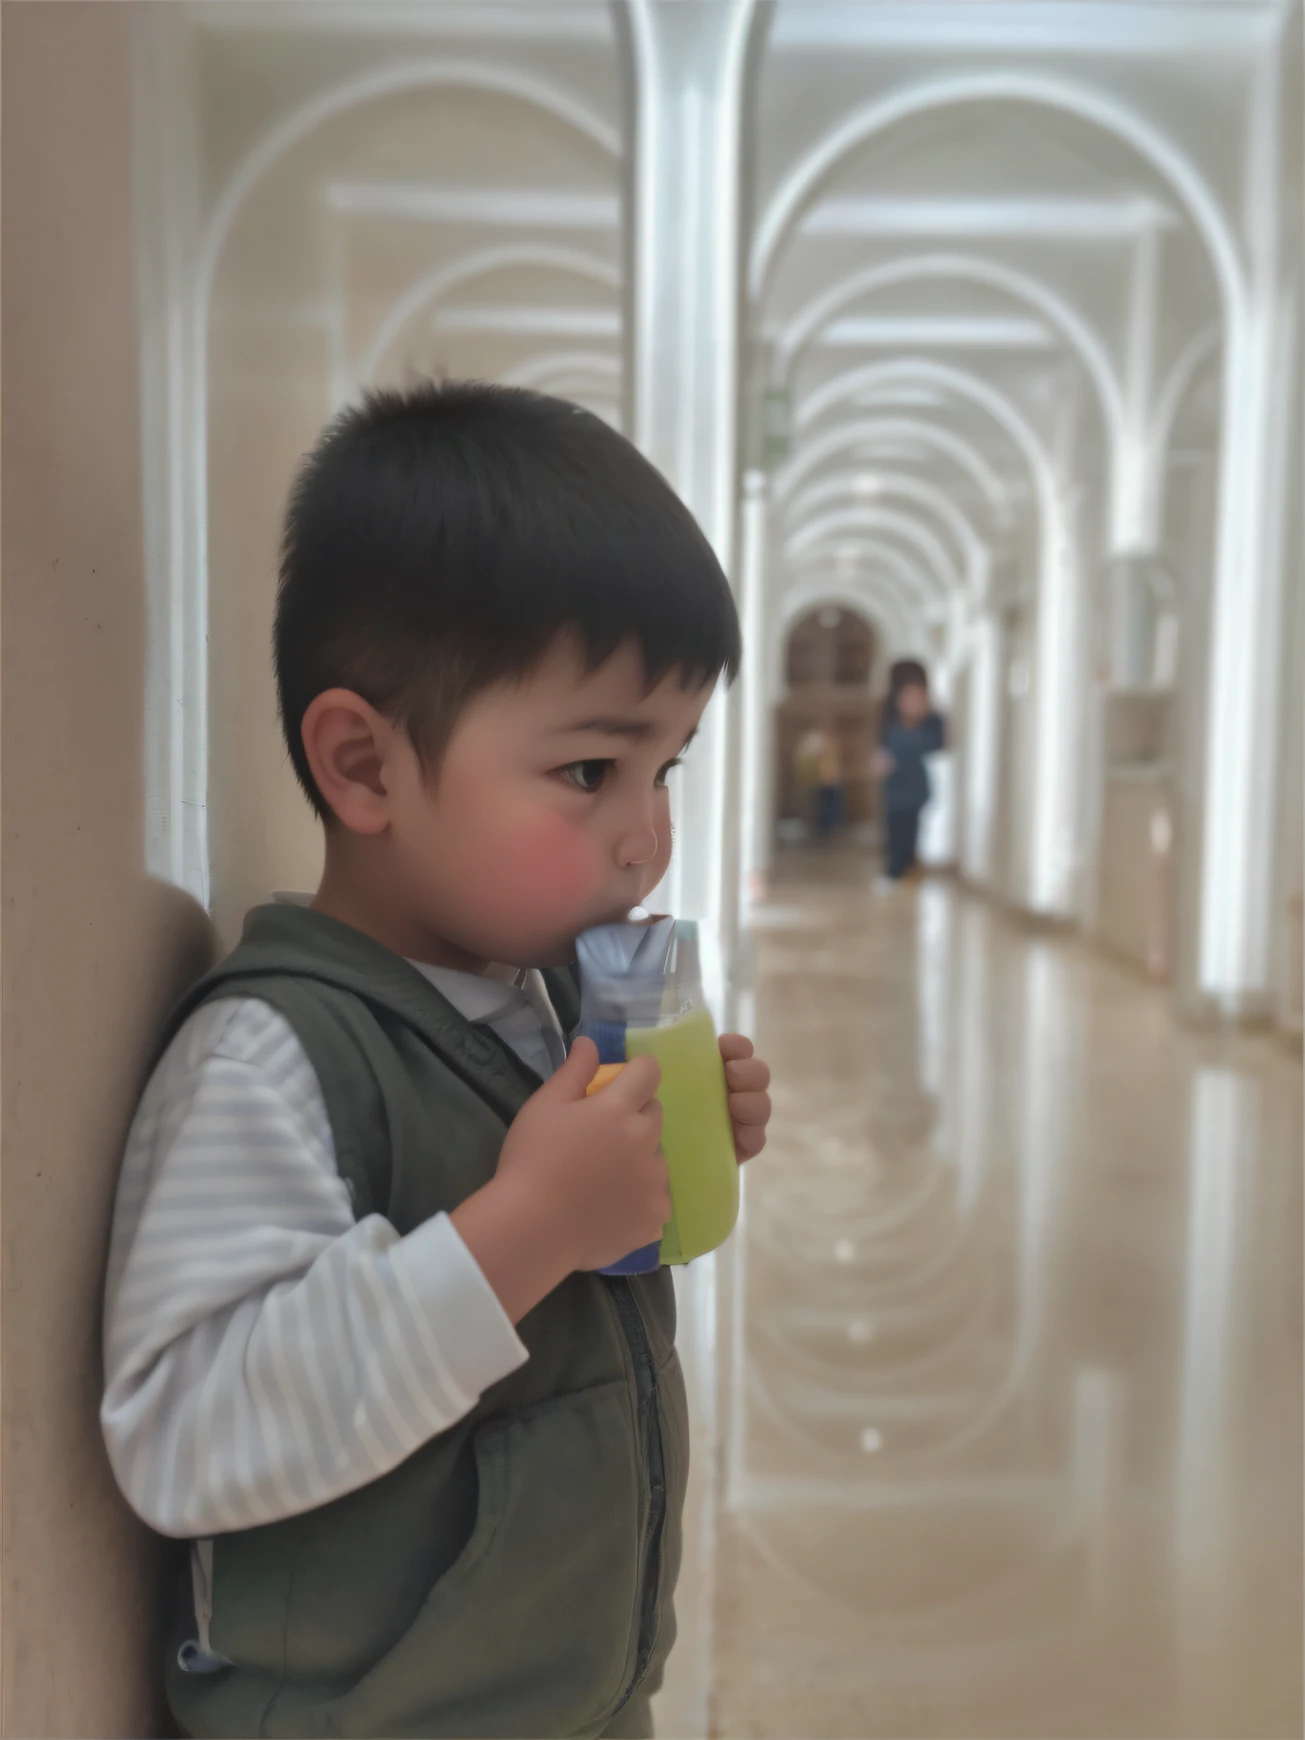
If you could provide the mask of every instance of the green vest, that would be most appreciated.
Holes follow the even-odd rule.
[[[211,1648],[235,1664],[208,1675],[182,1671],[176,1649],[195,1629],[189,1599],[182,1596],[165,1662],[168,1697],[179,1724],[192,1736],[598,1736],[635,1692],[655,1685],[674,1636],[671,1598],[680,1560],[680,1523],[688,1461],[687,1401],[674,1346],[674,1295],[669,1271],[631,1280],[574,1273],[517,1326],[529,1362],[486,1392],[472,1412],[383,1478],[319,1510],[216,1539]],[[167,1038],[201,1005],[221,997],[258,997],[288,1019],[314,1068],[327,1105],[339,1167],[358,1216],[380,1212],[403,1234],[461,1202],[493,1177],[506,1127],[539,1081],[494,1033],[469,1023],[414,967],[357,931],[305,908],[268,905],[250,914],[240,946],[174,1011]],[[576,1023],[575,981],[563,973],[547,975],[564,1030]]]

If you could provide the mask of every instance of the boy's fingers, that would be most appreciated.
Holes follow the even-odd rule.
[[[733,1093],[728,1100],[731,1121],[737,1126],[765,1126],[771,1114],[771,1104],[769,1096],[765,1092]]]
[[[727,1063],[740,1060],[751,1058],[754,1051],[753,1042],[745,1036],[740,1034],[727,1033],[720,1036],[719,1046],[722,1057]]]
[[[741,1164],[755,1157],[766,1147],[767,1137],[764,1127],[758,1126],[735,1127],[736,1157]]]
[[[725,1064],[727,1085],[731,1092],[764,1090],[770,1086],[770,1070],[762,1059],[750,1058]]]
[[[620,1073],[604,1091],[624,1100],[629,1106],[640,1110],[655,1098],[661,1079],[660,1064],[656,1058],[647,1053],[633,1059],[624,1066]]]
[[[568,1098],[582,1099],[599,1066],[599,1053],[592,1039],[582,1036],[576,1038],[565,1061],[546,1085]]]

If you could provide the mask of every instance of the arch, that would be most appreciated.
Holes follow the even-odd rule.
[[[1176,416],[1201,367],[1217,350],[1221,336],[1218,322],[1210,322],[1188,342],[1163,383],[1155,405],[1147,438],[1147,459],[1152,485],[1146,500],[1147,522],[1144,529],[1149,546],[1154,549],[1162,544],[1168,483],[1166,462]]]
[[[1039,564],[1035,757],[1033,823],[1029,857],[1028,898],[1035,910],[1068,914],[1072,903],[1072,873],[1078,825],[1077,689],[1076,664],[1080,602],[1061,500],[1049,458],[1039,438],[1015,403],[982,378],[950,365],[927,359],[891,359],[856,370],[814,391],[795,411],[795,427],[804,428],[839,402],[883,383],[927,381],[983,410],[1013,441],[1032,477],[1039,504]],[[848,424],[827,433],[789,465],[776,490],[777,499],[789,493],[799,475],[833,451],[848,443]]]
[[[768,693],[773,699],[784,691],[783,658],[788,635],[795,621],[811,609],[832,605],[860,610],[876,618],[890,633],[884,636],[888,644],[895,638],[899,647],[913,644],[923,647],[926,643],[923,615],[915,604],[902,598],[886,574],[870,572],[852,577],[840,576],[818,569],[803,573],[781,593],[767,657]]]
[[[1153,454],[1162,461],[1170,443],[1173,423],[1182,400],[1192,384],[1201,365],[1216,351],[1220,338],[1218,322],[1211,322],[1194,336],[1185,347],[1167,377],[1158,396],[1152,419],[1150,439]]]
[[[886,129],[938,109],[983,102],[1020,102],[1078,117],[1129,144],[1176,192],[1204,241],[1230,316],[1241,313],[1245,299],[1244,273],[1237,245],[1216,197],[1193,162],[1158,129],[1128,107],[1088,87],[1047,74],[1016,70],[960,74],[918,81],[853,111],[810,149],[778,186],[758,226],[750,267],[750,291],[759,299],[778,249],[799,212],[840,159]]]
[[[889,584],[891,592],[905,611],[918,613],[925,621],[930,612],[941,608],[941,600],[930,591],[922,571],[902,549],[880,537],[870,535],[857,540],[854,552],[858,564],[864,557],[876,564],[875,576],[885,584]],[[870,571],[862,567],[834,569],[841,579],[851,581],[865,578]],[[779,596],[785,594],[790,581],[780,585]],[[829,563],[828,552],[821,554],[821,561]],[[803,574],[807,568],[799,566],[796,573]]]
[[[919,279],[934,281],[961,280],[982,284],[1017,298],[1038,309],[1057,330],[1080,359],[1094,384],[1113,457],[1117,464],[1126,433],[1126,415],[1120,382],[1100,336],[1070,303],[1030,275],[1003,264],[963,254],[936,254],[909,257],[856,271],[812,299],[782,333],[777,361],[787,375],[800,352],[838,310],[859,297]]]
[[[170,557],[158,574],[159,607],[168,626],[160,659],[150,681],[158,693],[159,717],[171,720],[166,804],[170,834],[169,871],[207,907],[210,901],[207,819],[209,754],[207,654],[208,608],[208,331],[214,279],[229,232],[246,201],[270,170],[290,151],[326,123],[376,100],[439,87],[480,90],[515,98],[567,124],[616,163],[621,155],[620,133],[565,90],[533,74],[473,60],[429,59],[383,67],[325,88],[277,120],[247,151],[223,186],[200,231],[192,276],[172,290],[185,314],[176,322],[167,358],[167,421],[180,457],[169,476],[165,537]]]
[[[868,447],[881,437],[889,441],[897,438],[914,440],[945,455],[970,477],[987,501],[997,522],[1004,527],[1009,523],[1011,512],[1008,488],[998,474],[994,472],[977,448],[951,430],[926,421],[922,418],[884,417],[864,420],[861,427],[874,432],[866,436],[864,445]]]
[[[848,477],[833,477],[811,486],[791,498],[787,509],[795,518],[824,501],[843,500],[857,502],[895,496],[914,501],[933,510],[955,540],[964,558],[971,578],[981,565],[987,547],[968,518],[944,491],[936,486],[909,476],[891,472],[877,471],[875,475],[876,488],[869,497],[859,497],[850,485]]]
[[[914,516],[875,506],[857,506],[819,515],[786,539],[784,546],[785,557],[800,557],[843,531],[880,530],[896,536],[920,551],[938,584],[937,595],[943,599],[961,587],[961,576],[952,563],[941,541]]]
[[[874,634],[873,613],[867,603],[850,601],[841,604],[838,608],[855,617],[867,632]],[[827,601],[817,605],[811,605],[807,609],[796,614],[790,610],[786,611],[784,624],[786,641],[790,638],[795,628],[802,622],[817,614],[821,610],[832,607]]]
[[[783,599],[776,637],[782,661],[789,637],[795,625],[813,611],[829,607],[836,607],[854,612],[869,622],[872,630],[889,629],[900,638],[909,634],[909,619],[896,595],[890,590],[883,590],[875,578],[869,577],[861,581],[840,582],[828,577],[809,579],[790,589]]]
[[[1020,452],[1045,502],[1055,497],[1055,478],[1042,441],[1012,399],[978,375],[931,359],[888,359],[850,371],[817,388],[795,407],[794,426],[803,430],[837,404],[880,385],[915,380],[924,381],[971,402],[997,423]],[[818,459],[812,459],[819,452],[822,458],[846,445],[851,431],[862,425],[841,425],[804,448],[777,477],[776,498],[781,501]]]
[[[873,624],[883,628],[886,646],[901,648],[912,643],[914,614],[879,576],[851,580],[822,574],[804,577],[781,593],[766,658],[767,696],[771,704],[785,693],[784,658],[788,636],[795,622],[812,609],[830,606],[852,609],[869,616]]]
[[[865,693],[869,691],[877,655],[876,641],[882,641],[882,631],[873,626],[873,615],[864,604],[854,607],[841,607],[832,611],[836,621],[828,624],[825,619],[831,614],[829,606],[814,607],[791,622],[784,637],[784,652],[787,684],[790,690],[795,686],[794,658],[796,637],[805,632],[830,643],[833,656],[833,681],[839,685],[859,686]],[[822,679],[797,673],[796,687]],[[854,663],[865,674],[859,681],[844,665]]]
[[[840,158],[879,131],[907,118],[967,102],[1006,101],[1048,106],[1097,126],[1133,148],[1175,193],[1202,240],[1217,283],[1224,321],[1223,400],[1231,421],[1220,447],[1216,544],[1211,604],[1207,708],[1224,725],[1206,746],[1197,983],[1215,998],[1262,994],[1270,981],[1271,862],[1259,847],[1269,822],[1276,741],[1272,701],[1277,682],[1276,647],[1262,631],[1264,617],[1278,610],[1279,568],[1272,549],[1278,504],[1271,500],[1270,418],[1276,400],[1274,290],[1263,254],[1256,255],[1253,294],[1245,252],[1212,189],[1189,155],[1134,111],[1098,92],[1042,72],[1010,71],[964,74],[914,83],[849,114],[809,151],[779,186],[757,231],[750,276],[753,294],[759,298],[775,255],[801,208]],[[1247,779],[1247,767],[1265,769],[1263,778]]]
[[[602,379],[612,387],[619,385],[623,368],[620,359],[609,354],[590,351],[549,352],[529,359],[504,375],[506,384],[541,389],[561,376],[570,379]]]
[[[609,262],[573,249],[545,244],[504,244],[439,266],[409,286],[384,315],[362,359],[358,374],[363,381],[369,381],[388,349],[408,321],[426,304],[439,299],[451,290],[495,272],[535,267],[582,277],[620,292],[620,268]]]
[[[212,274],[234,219],[256,185],[281,157],[326,123],[372,101],[433,88],[464,88],[513,97],[565,122],[615,160],[621,155],[620,134],[567,91],[536,75],[485,62],[440,60],[387,66],[321,91],[272,126],[244,157],[227,182],[205,227],[198,265],[199,292],[206,300]]]

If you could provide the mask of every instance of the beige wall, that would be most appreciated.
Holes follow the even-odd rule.
[[[98,1437],[98,1307],[109,1211],[123,1132],[160,1013],[208,948],[207,920],[181,896],[147,880],[143,862],[142,705],[144,659],[137,372],[129,199],[128,43],[133,6],[71,3],[3,6],[3,642],[0,713],[4,765],[2,982],[3,1112],[0,1122],[0,1467],[3,1477],[3,1734],[24,1736],[157,1734],[156,1563],[142,1533],[117,1500]]]

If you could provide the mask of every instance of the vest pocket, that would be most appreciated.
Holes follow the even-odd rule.
[[[643,1543],[648,1507],[647,1479],[638,1456],[639,1436],[626,1384],[619,1381],[548,1401],[478,1430],[474,1442],[479,1488],[475,1526],[461,1554],[429,1593],[411,1625],[376,1666],[317,1718],[313,1731],[350,1735],[495,1737],[597,1735],[633,1675],[638,1641]],[[283,1696],[269,1732],[304,1733],[304,1712]]]

